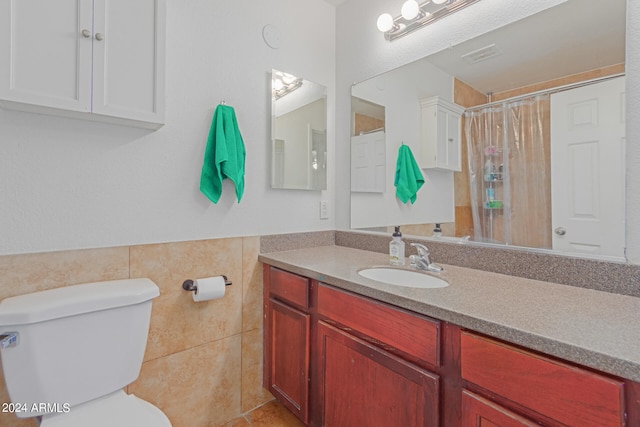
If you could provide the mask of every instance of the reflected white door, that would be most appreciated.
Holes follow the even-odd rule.
[[[624,118],[624,76],[611,80],[551,95],[551,160],[553,248],[561,251],[615,257],[624,257],[625,229],[624,218],[625,137]]]
[[[386,182],[385,178],[386,166],[386,158],[385,135],[384,131],[380,131],[351,137],[351,192],[374,192],[381,193],[386,191]]]

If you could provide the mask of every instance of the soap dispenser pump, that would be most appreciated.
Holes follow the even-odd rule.
[[[400,227],[396,225],[395,230],[392,236],[392,240],[389,245],[390,265],[397,265],[401,266],[405,264],[405,244],[402,239],[402,235],[400,231]]]

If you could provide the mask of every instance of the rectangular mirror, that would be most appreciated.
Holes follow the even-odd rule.
[[[327,186],[327,120],[326,87],[282,71],[272,69],[272,173],[271,182],[272,188],[306,190],[325,190]]]
[[[386,110],[385,137],[387,150],[402,140],[410,145],[418,160],[424,143],[424,103],[436,97],[464,109],[460,126],[462,158],[460,172],[454,168],[449,172],[421,165],[426,182],[416,197],[429,198],[429,204],[447,208],[425,210],[418,221],[410,212],[416,207],[394,206],[395,199],[379,197],[379,209],[360,210],[362,193],[351,192],[352,228],[386,232],[396,225],[402,225],[404,234],[439,238],[457,242],[472,241],[554,251],[601,259],[624,259],[624,72],[626,0],[609,0],[604,14],[601,10],[602,2],[595,0],[569,1],[415,62],[354,85],[351,104],[359,105],[363,99],[383,104]],[[597,126],[605,121],[604,112],[609,115],[617,128],[605,143]],[[440,194],[431,187],[442,188],[447,185],[444,175],[453,177],[452,194]],[[385,194],[394,193],[392,168],[387,167]],[[442,224],[442,238],[433,231],[436,223]],[[530,143],[526,133],[539,135],[535,144]],[[578,135],[567,146],[567,131]],[[537,115],[525,115],[533,104]],[[535,146],[536,156],[523,156]],[[611,156],[610,163],[596,163]],[[447,220],[449,209],[456,214]],[[521,126],[526,120],[534,126]],[[567,187],[578,190],[571,195]],[[387,163],[394,160],[387,153]]]

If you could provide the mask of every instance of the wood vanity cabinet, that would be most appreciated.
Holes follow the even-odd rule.
[[[309,311],[310,279],[271,267],[265,267],[264,272],[265,291],[264,302],[265,329],[264,334],[264,349],[265,353],[264,374],[265,387],[302,421],[307,424],[309,420],[310,338],[311,317]]]
[[[265,342],[264,385],[305,424],[315,427],[424,427],[428,426],[457,427],[640,427],[640,384],[584,368],[465,330],[457,326],[330,286],[265,264],[264,269]]]
[[[405,426],[426,427],[435,427],[439,425],[440,376],[421,366],[436,366],[439,359],[439,322],[320,284],[317,290],[317,309],[319,318],[317,332],[317,360],[320,365],[316,377],[318,389],[318,425],[338,427],[364,426],[373,427]]]
[[[591,427],[625,426],[625,382],[562,362],[488,338],[464,331],[461,335],[461,377],[466,383],[463,392],[463,427],[473,427],[485,425],[503,427],[532,425]],[[524,415],[519,416],[509,410],[499,406],[497,401]],[[491,399],[482,399],[476,394],[483,394]]]

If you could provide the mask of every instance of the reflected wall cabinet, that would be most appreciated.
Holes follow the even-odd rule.
[[[421,168],[455,171],[461,171],[461,117],[465,109],[439,97],[434,97],[420,100],[421,114],[421,142],[419,163]]]
[[[119,123],[148,128],[159,128],[164,121],[165,39],[165,0],[62,0],[53,2],[49,0],[1,0],[0,5],[0,103],[3,107],[26,111]]]

